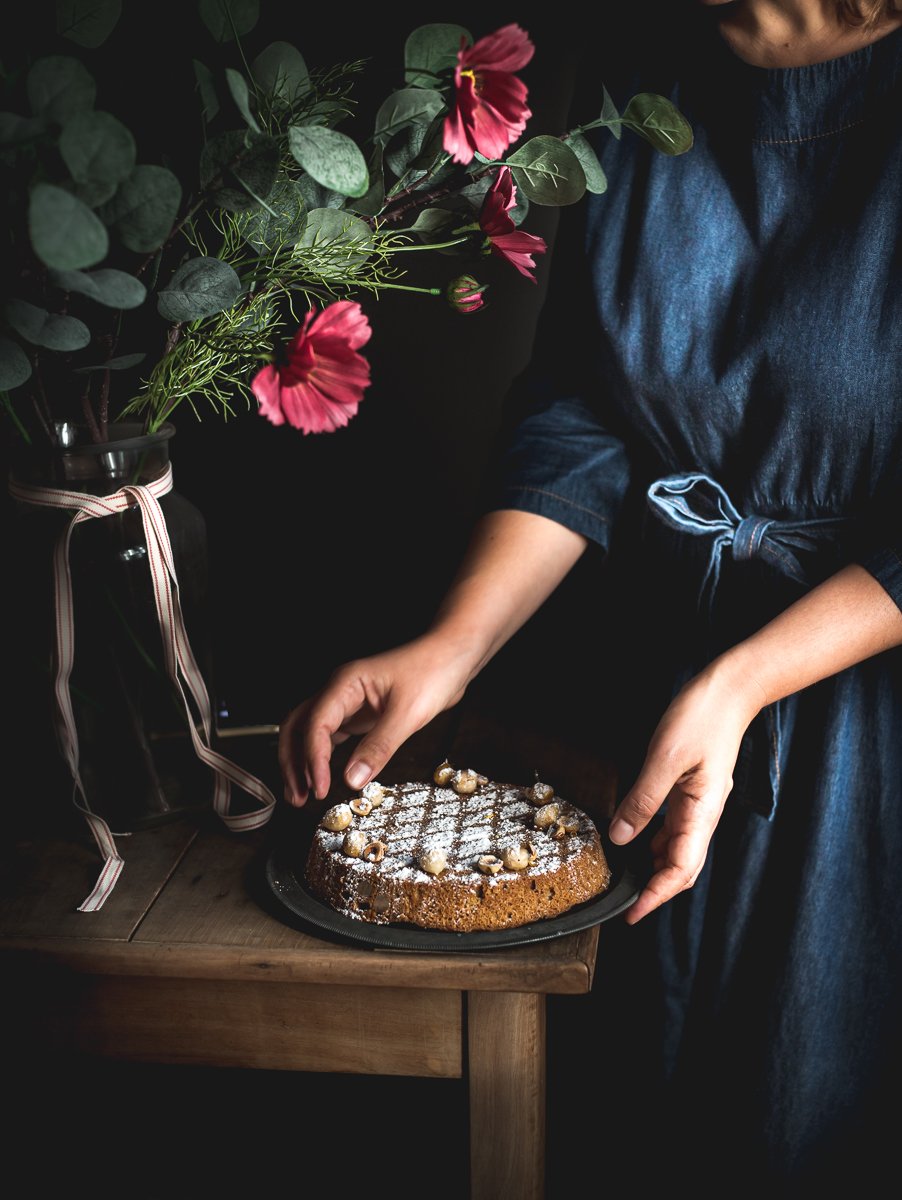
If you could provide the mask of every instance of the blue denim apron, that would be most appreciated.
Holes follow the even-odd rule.
[[[486,507],[535,511],[582,533],[604,552],[609,586],[624,596],[624,620],[600,669],[621,692],[628,723],[610,743],[623,750],[622,789],[632,783],[654,724],[677,687],[713,655],[751,632],[847,562],[863,563],[902,607],[902,31],[841,59],[786,71],[753,68],[735,57],[705,22],[644,73],[603,78],[616,103],[643,89],[669,94],[694,127],[694,147],[680,158],[665,158],[628,133],[595,139],[610,187],[562,214],[533,360],[515,388]],[[643,1062],[642,1104],[657,1094],[650,1041],[674,1092],[661,1117],[690,1161],[713,1141],[764,1182],[798,1181],[875,1152],[879,1084],[899,1061],[902,978],[902,655],[891,650],[774,705],[755,720],[744,741],[731,795],[698,884],[636,927],[606,1018],[628,1033],[635,1063]],[[636,633],[617,668],[617,648]]]

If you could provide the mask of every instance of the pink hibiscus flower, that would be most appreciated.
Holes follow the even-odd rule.
[[[263,367],[252,380],[251,388],[258,401],[261,414],[275,425],[288,423],[305,434],[329,432],[346,425],[355,414],[370,379],[369,362],[356,351],[369,340],[372,330],[358,302],[336,301],[319,312],[311,309],[285,350],[283,361]]]
[[[507,212],[516,205],[516,193],[511,170],[505,166],[500,169],[492,186],[486,194],[479,216],[479,223],[490,244],[490,251],[508,261],[523,275],[535,282],[535,276],[530,272],[536,268],[532,255],[545,253],[547,248],[543,238],[519,230]]]
[[[533,57],[534,47],[526,32],[517,24],[509,24],[467,47],[462,40],[455,69],[453,107],[444,124],[443,147],[456,163],[469,163],[476,152],[490,159],[500,158],[511,143],[518,139],[532,113],[526,104],[527,88],[512,72],[524,67]]]

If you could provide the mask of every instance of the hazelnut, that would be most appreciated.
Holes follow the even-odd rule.
[[[425,849],[419,857],[419,866],[425,872],[432,875],[438,875],[447,867],[447,855],[444,849],[437,847],[434,847]]]
[[[364,786],[361,792],[362,798],[370,803],[371,809],[381,805],[385,797],[385,791],[382,785],[376,781],[371,781]]]
[[[359,829],[349,829],[345,834],[342,843],[341,849],[346,856],[358,859],[367,843],[366,835]]]
[[[326,829],[335,832],[348,828],[353,818],[353,812],[348,804],[342,803],[332,807],[325,812],[321,820],[321,825]]]
[[[446,758],[440,765],[436,767],[433,773],[433,781],[440,786],[445,786],[451,781],[454,774],[454,769]]]
[[[552,802],[537,809],[534,815],[534,827],[544,829],[550,827],[560,817],[560,806],[556,802]]]
[[[537,780],[526,792],[527,798],[530,802],[536,805],[543,805],[549,802],[554,795],[554,788],[548,784]]]
[[[359,796],[350,801],[349,806],[353,813],[360,816],[366,816],[372,811],[373,807],[372,801],[362,796]]]
[[[486,854],[479,857],[477,861],[477,866],[480,872],[485,874],[494,875],[501,871],[503,866],[502,860],[492,854]]]
[[[387,848],[387,844],[380,840],[374,840],[365,845],[361,851],[360,857],[367,861],[374,862],[381,862],[385,855]]]
[[[524,844],[512,844],[503,848],[501,857],[503,864],[506,869],[517,871],[525,869],[530,864],[530,849]]]
[[[479,780],[477,773],[469,769],[464,769],[456,772],[452,775],[451,783],[454,791],[461,795],[467,795],[472,794],[476,790]]]

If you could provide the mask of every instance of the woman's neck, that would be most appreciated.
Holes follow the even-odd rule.
[[[737,0],[726,7],[720,21],[721,34],[735,54],[750,65],[767,68],[783,68],[805,66],[841,57],[876,41],[902,26],[902,15],[882,21],[875,27],[864,28],[850,24],[840,18],[834,0]]]

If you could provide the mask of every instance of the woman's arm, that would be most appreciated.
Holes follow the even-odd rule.
[[[311,789],[318,799],[326,797],[331,783],[330,762],[333,747],[353,736],[362,736],[344,772],[349,787],[358,788],[376,776],[408,737],[461,699],[468,685],[509,638],[537,611],[581,557],[588,540],[551,519],[524,511],[502,510],[489,513],[477,524],[470,547],[428,631],[397,649],[345,664],[335,672],[321,693],[295,708],[280,726],[279,757],[288,803],[304,805]]]
[[[647,825],[666,799],[669,803],[662,828],[651,841],[655,872],[624,919],[632,924],[685,889],[691,887],[704,864],[708,846],[730,790],[741,739],[750,722],[763,707],[880,652],[902,644],[902,612],[883,587],[865,568],[853,564],[812,590],[752,636],[717,658],[681,690],[665,713],[654,734],[639,776],[616,810],[608,833],[615,844],[627,843]]]

